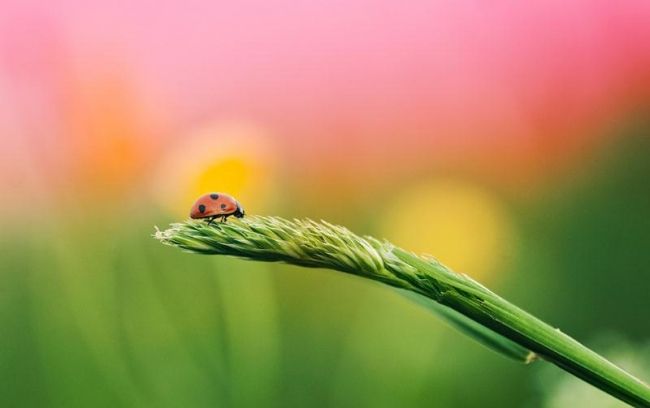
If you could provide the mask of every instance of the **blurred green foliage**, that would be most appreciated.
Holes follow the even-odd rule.
[[[0,236],[0,396],[2,407],[44,406],[269,407],[306,406],[360,407],[429,406],[459,407],[540,405],[535,383],[541,362],[526,368],[492,353],[444,325],[431,314],[384,287],[338,273],[185,254],[151,240],[152,225],[172,221],[157,213],[129,218],[72,214],[20,230],[4,230]],[[516,208],[520,253],[493,289],[586,343],[602,333],[617,332],[635,342],[650,338],[646,315],[650,307],[650,140],[647,127],[637,127],[630,136],[600,152],[576,176],[554,185],[535,204],[521,204]],[[349,228],[374,228],[366,219]]]

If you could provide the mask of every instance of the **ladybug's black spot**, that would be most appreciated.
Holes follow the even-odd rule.
[[[220,205],[221,209],[226,209],[227,205],[225,203]]]
[[[202,204],[198,206],[200,213],[204,213],[206,209],[205,205]]]
[[[219,195],[214,193],[212,194],[210,194],[211,199],[216,200],[219,198]]]

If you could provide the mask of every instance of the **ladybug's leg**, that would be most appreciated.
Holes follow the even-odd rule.
[[[215,218],[213,215],[212,217],[210,217],[208,221],[208,225],[211,225],[212,221],[213,222]]]

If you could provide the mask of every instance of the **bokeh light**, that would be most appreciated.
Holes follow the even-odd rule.
[[[162,205],[178,217],[188,216],[189,208],[196,198],[207,192],[225,192],[237,198],[247,211],[255,213],[263,213],[278,198],[276,193],[279,160],[273,145],[271,135],[258,126],[241,122],[223,122],[202,126],[197,130],[189,133],[187,138],[171,147],[160,161],[161,165],[153,185]]]
[[[482,280],[490,279],[513,255],[515,235],[513,222],[503,201],[494,193],[468,181],[449,179],[431,180],[393,191],[381,215],[382,222],[380,229],[382,235],[395,243],[418,253],[433,254],[441,261],[455,270]]]

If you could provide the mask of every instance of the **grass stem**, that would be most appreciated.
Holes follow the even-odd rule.
[[[507,301],[467,276],[455,273],[434,259],[419,256],[374,238],[357,236],[345,228],[324,222],[319,223],[309,220],[288,220],[277,217],[256,216],[230,222],[209,225],[201,220],[175,224],[165,231],[157,231],[155,237],[164,243],[193,253],[229,255],[253,260],[283,262],[308,267],[328,268],[381,282],[397,289],[437,312],[472,337],[509,357],[528,363],[539,357],[554,364],[613,396],[636,407],[650,407],[650,387],[575,340]]]

